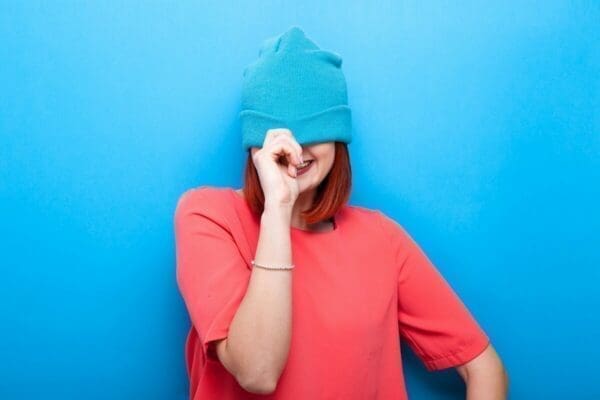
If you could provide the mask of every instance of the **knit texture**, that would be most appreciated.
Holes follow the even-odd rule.
[[[243,73],[242,96],[242,109],[239,115],[241,125],[243,150],[262,146],[268,129],[277,128],[289,128],[296,139],[302,145],[322,142],[335,141],[350,143],[352,139],[351,109],[348,105],[346,80],[341,69],[342,57],[337,53],[321,49],[307,37],[300,27],[292,26],[283,34],[264,40],[259,51],[259,58],[245,68]]]

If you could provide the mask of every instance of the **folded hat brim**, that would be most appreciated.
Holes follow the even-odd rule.
[[[244,150],[253,147],[262,147],[267,130],[275,128],[288,128],[300,144],[307,144],[331,141],[338,141],[350,143],[352,139],[352,127],[351,110],[348,105],[336,105],[315,113],[292,119],[278,117],[262,112],[254,110],[242,110],[239,114],[243,139],[242,145]]]

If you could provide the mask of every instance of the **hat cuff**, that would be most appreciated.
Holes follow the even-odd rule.
[[[351,118],[351,108],[347,105],[337,105],[309,115],[294,119],[279,118],[259,111],[251,110],[242,110],[239,114],[242,133],[242,148],[246,150],[251,147],[262,147],[267,130],[275,128],[286,128],[291,130],[296,140],[302,145],[321,142],[336,141],[350,143],[352,139],[351,132],[352,125]]]

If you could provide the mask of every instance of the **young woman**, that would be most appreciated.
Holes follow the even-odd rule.
[[[407,399],[402,367],[400,341],[405,339],[429,371],[455,367],[467,384],[467,399],[505,399],[507,388],[507,374],[486,333],[410,235],[397,223],[378,210],[347,204],[351,187],[351,171],[347,146],[350,141],[350,115],[339,55],[318,49],[296,26],[282,35],[264,42],[259,60],[246,69],[242,118],[243,146],[248,152],[244,188],[201,186],[187,191],[180,197],[175,214],[177,281],[192,322],[184,350],[192,399]]]

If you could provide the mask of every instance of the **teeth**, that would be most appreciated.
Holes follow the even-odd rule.
[[[310,161],[305,161],[304,163],[298,164],[298,168],[303,168],[307,166],[312,160],[308,160]]]

